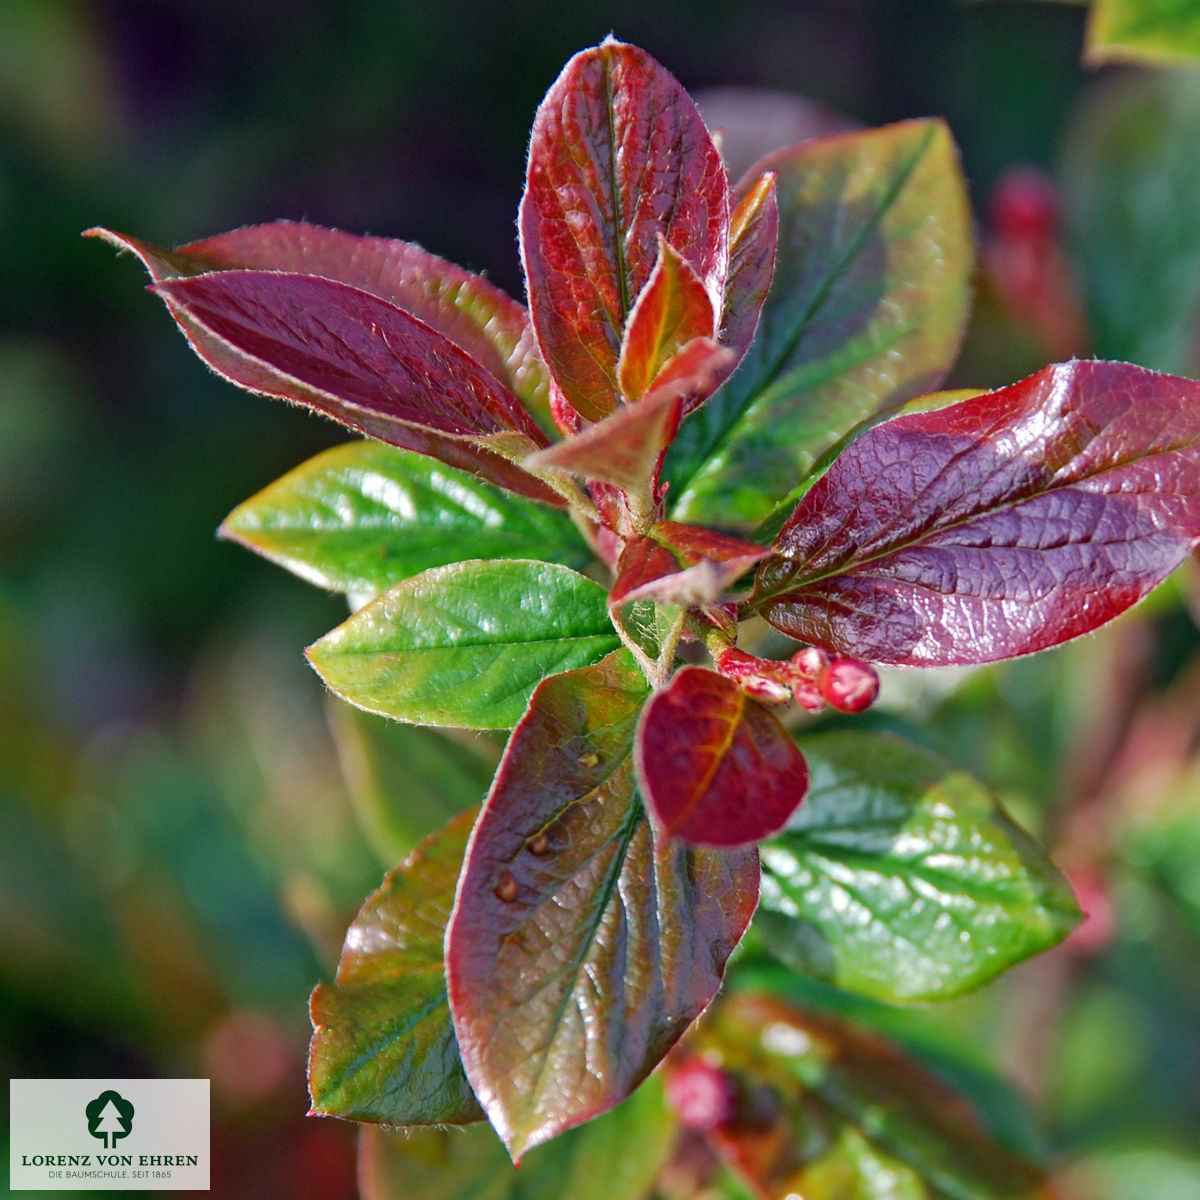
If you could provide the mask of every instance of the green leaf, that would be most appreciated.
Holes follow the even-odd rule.
[[[1200,59],[1200,7],[1192,0],[1093,0],[1089,17],[1085,55],[1088,62],[1132,61],[1150,64],[1195,61]]]
[[[432,569],[392,587],[306,651],[315,669],[333,690],[358,707],[411,723],[474,728],[509,728],[519,719],[534,688],[546,676],[596,662],[620,644],[607,614],[605,591],[600,585],[560,565],[523,560],[468,561]]]
[[[954,144],[940,121],[912,121],[875,130],[817,139],[767,157],[751,172],[776,171],[779,212],[779,237],[774,277],[753,346],[731,381],[685,422],[666,461],[678,520],[722,522],[759,522],[800,480],[827,448],[864,417],[934,388],[956,354],[967,312],[972,253],[969,209]]]
[[[931,753],[889,735],[841,731],[804,740],[811,776],[810,791],[783,834],[762,847],[762,901],[756,924],[767,946],[793,968],[890,1003],[945,998],[979,987],[1012,964],[1059,943],[1080,919],[1068,884],[1032,840],[1010,820],[981,785]]]
[[[649,687],[626,650],[594,666],[545,681],[512,737],[470,844],[446,941],[446,961],[452,1011],[468,1079],[515,1161],[532,1147],[612,1108],[637,1087],[716,994],[729,955],[747,927],[757,896],[758,862],[754,850],[697,850],[656,837],[638,796],[632,759],[634,730]]]
[[[529,558],[585,566],[591,556],[568,517],[428,457],[371,440],[355,442],[330,449],[298,467],[238,507],[224,522],[220,532],[313,583],[337,591],[374,594],[426,569],[468,559]]]
[[[313,1113],[398,1125],[461,1124],[481,1120],[483,1115],[462,1069],[449,1010],[443,962],[443,938],[467,841],[479,807],[457,816],[445,829],[425,840],[366,902],[348,931],[334,986],[318,986],[310,999],[314,1034],[310,1048],[309,1078]]]
[[[1112,74],[1087,92],[1064,139],[1065,153],[1062,174],[1065,233],[1073,262],[1079,270],[1097,354],[1183,375],[1200,375],[1200,346],[1196,334],[1200,311],[1200,207],[1193,202],[1200,189],[1200,80],[1195,70]]]
[[[328,712],[342,773],[361,828],[385,867],[394,864],[410,853],[417,843],[487,794],[500,752],[486,735],[406,725],[362,711],[331,697]]]
[[[625,1200],[642,1200],[652,1192],[656,1177],[670,1153],[675,1137],[675,1123],[663,1100],[661,1081],[653,1077],[622,1105],[594,1121],[528,1153],[518,1172],[490,1128],[481,1126],[461,1131],[412,1130],[394,1134],[370,1127],[362,1131],[359,1156],[359,1182],[364,1200]]]
[[[794,1195],[810,1200],[1050,1200],[1042,1173],[989,1139],[961,1098],[887,1043],[831,1016],[819,1017],[769,997],[744,992],[723,1002],[688,1043],[692,1050],[734,1077],[742,1094],[736,1117],[706,1135],[714,1150],[764,1198],[781,1200]]]

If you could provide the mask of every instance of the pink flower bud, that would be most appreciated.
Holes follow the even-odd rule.
[[[838,658],[831,661],[818,678],[818,685],[823,696],[830,705],[844,713],[861,713],[874,702],[879,693],[879,679],[873,668],[856,660],[844,658]]]
[[[737,1102],[737,1086],[735,1080],[726,1072],[700,1058],[690,1058],[667,1076],[665,1087],[667,1100],[684,1127],[694,1132],[705,1133],[731,1121],[736,1114]]]
[[[807,679],[798,678],[793,681],[793,695],[798,706],[809,711],[816,711],[824,707],[824,699],[816,683]]]
[[[802,675],[811,680],[816,680],[829,663],[830,659],[827,653],[815,646],[807,646],[792,656],[791,662],[794,668]]]

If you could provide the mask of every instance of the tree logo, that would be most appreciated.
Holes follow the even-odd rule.
[[[105,1149],[113,1149],[116,1141],[129,1135],[132,1129],[135,1106],[114,1090],[106,1090],[85,1106],[89,1134],[104,1141]]]

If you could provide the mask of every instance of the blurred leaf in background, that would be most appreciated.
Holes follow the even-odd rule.
[[[361,900],[420,838],[484,795],[498,748],[488,734],[449,739],[334,706],[332,737],[323,692],[298,650],[345,616],[345,602],[292,580],[212,535],[234,505],[342,437],[330,426],[234,392],[206,374],[144,293],[137,265],[77,236],[94,223],[140,229],[164,244],[280,216],[413,239],[518,291],[515,215],[531,114],[566,57],[610,32],[644,45],[692,87],[773,87],[864,125],[944,113],[958,138],[978,209],[1012,165],[1061,166],[1066,249],[1087,308],[1095,352],[1189,374],[1200,368],[1200,94],[1194,74],[1126,69],[1086,78],[1079,64],[1086,12],[1082,5],[835,0],[714,6],[687,0],[556,5],[458,0],[441,7],[362,0],[8,0],[0,6],[0,559],[0,1055],[10,1075],[196,1074],[213,1078],[216,1196],[354,1196],[353,1129],[304,1117],[305,998],[316,980],[331,978],[345,930]],[[977,994],[932,1008],[890,1009],[768,967],[752,945],[730,970],[788,1001],[884,1031],[974,1101],[991,1133],[1025,1158],[1044,1150],[1088,1200],[1191,1200],[1199,1173],[1200,899],[1196,896],[1200,787],[1190,715],[1200,710],[1194,576],[1173,585],[1106,636],[992,670],[890,675],[870,726],[928,747],[980,778],[1020,822],[1050,839],[1093,916],[1077,939]],[[652,1093],[531,1156],[515,1176],[485,1128],[464,1137],[366,1138],[366,1188],[432,1186],[448,1159],[501,1196],[564,1194],[628,1161],[632,1196],[651,1177],[673,1127]],[[956,378],[964,386],[1002,385],[1046,361],[1038,342],[988,301],[989,352],[973,334]],[[997,1063],[1035,1097],[1050,1145],[1037,1147],[1033,1119],[996,1080]],[[697,1194],[663,1178],[663,1200]],[[721,1175],[718,1195],[746,1196]]]

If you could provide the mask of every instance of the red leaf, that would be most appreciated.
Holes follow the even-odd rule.
[[[774,173],[767,172],[739,185],[736,205],[731,220],[730,268],[727,280],[721,339],[733,352],[733,358],[723,378],[728,378],[749,349],[757,331],[760,317],[773,277],[779,226],[779,214]],[[685,415],[707,396],[702,396],[685,406]]]
[[[660,235],[697,272],[716,309],[721,307],[728,264],[730,202],[727,175],[701,117],[682,86],[644,51],[611,39],[572,58],[539,107],[532,133],[527,182],[519,219],[523,257],[534,326],[542,352],[567,401],[587,420],[597,420],[613,410],[621,399],[616,367],[626,321],[657,260]]]
[[[695,270],[660,235],[658,259],[648,281],[637,298],[626,325],[618,363],[618,379],[625,397],[632,402],[642,398],[653,386],[657,376],[670,359],[695,338],[711,339],[716,333],[716,314],[707,288]]]
[[[1038,651],[1094,629],[1128,608],[1169,575],[1200,539],[1200,384],[1119,363],[1079,361],[1050,367],[1015,385],[932,411],[898,417],[869,431],[849,446],[803,497],[759,572],[756,592],[762,614],[783,633],[867,661],[908,665],[975,664]]]
[[[622,551],[615,570],[615,576],[609,597],[609,607],[632,598],[639,598],[646,587],[680,572],[680,563],[672,552],[649,537],[638,537],[628,541]]]
[[[555,467],[587,478],[613,484],[631,494],[648,494],[658,463],[678,424],[680,407],[680,388],[663,387],[635,404],[622,406],[599,422],[529,457],[526,462],[531,469]]]
[[[510,741],[468,851],[447,936],[447,969],[451,1004],[464,1065],[477,1095],[513,1156],[614,1106],[638,1085],[715,995],[729,954],[746,928],[757,899],[758,865],[754,851],[707,851],[657,841],[638,798],[631,758],[634,729],[648,688],[628,653],[622,650],[592,667],[551,677],[539,687]]]
[[[509,390],[461,349],[420,320],[366,292],[315,276],[255,271],[227,271],[162,282],[153,289],[165,299],[201,359],[239,386],[293,400],[381,440],[462,466],[504,486],[550,503],[563,503],[550,489],[511,462],[503,461],[545,443],[545,437]]]
[[[651,529],[651,535],[658,541],[676,551],[684,564],[690,566],[705,559],[739,566],[739,574],[764,557],[769,551],[754,543],[699,526],[675,522],[660,522]]]
[[[707,337],[697,337],[687,343],[662,366],[655,378],[651,392],[642,403],[665,392],[681,396],[683,400],[682,413],[687,414],[709,397],[732,372],[737,364],[739,354]]]
[[[733,353],[707,338],[695,338],[674,354],[658,373],[653,389],[642,399],[632,404],[624,404],[596,423],[576,432],[580,420],[558,410],[559,424],[569,435],[563,440],[525,459],[526,465],[535,470],[553,467],[621,488],[628,496],[642,497],[647,504],[651,502],[663,456],[678,427],[682,405],[694,396],[710,394],[726,371]],[[553,402],[561,402],[561,392],[552,385]]]
[[[87,231],[137,255],[156,281],[234,269],[269,270],[320,276],[366,291],[412,314],[454,342],[511,389],[530,408],[539,414],[547,412],[547,374],[537,351],[527,310],[490,282],[410,243],[381,237],[363,237],[303,223],[281,221],[235,230],[169,251],[101,228]]]
[[[702,528],[664,521],[652,527],[649,537],[636,539],[627,545],[618,563],[615,580],[610,593],[610,604],[626,601],[649,600],[688,607],[715,603],[735,581],[768,552],[763,548],[743,540]]]
[[[647,705],[640,725],[635,754],[639,781],[655,821],[669,834],[693,845],[732,846],[754,843],[779,831],[802,799],[808,784],[808,770],[802,755],[775,717],[766,708],[747,698],[735,683],[702,667],[685,667]]]

